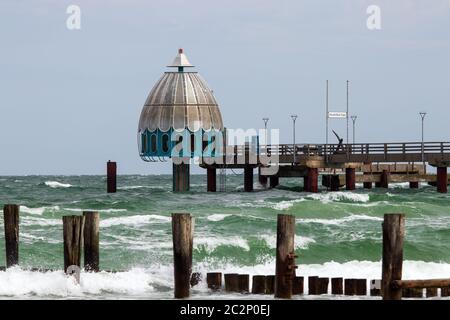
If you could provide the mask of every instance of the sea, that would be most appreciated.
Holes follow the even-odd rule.
[[[243,273],[253,275],[272,275],[275,271],[276,219],[278,214],[291,214],[296,216],[296,230],[297,276],[307,276],[377,279],[381,277],[381,226],[384,213],[404,213],[406,218],[403,279],[450,278],[450,195],[437,193],[434,187],[422,183],[417,190],[410,190],[408,184],[391,184],[389,189],[366,190],[359,184],[356,191],[327,192],[324,188],[317,194],[303,193],[303,180],[298,178],[280,179],[280,187],[266,190],[256,180],[253,193],[243,193],[243,176],[237,172],[227,174],[222,192],[206,193],[206,175],[192,175],[190,193],[172,193],[172,175],[125,175],[117,177],[118,189],[114,194],[106,194],[106,180],[104,176],[0,176],[0,205],[11,203],[20,205],[20,265],[0,272],[0,299],[173,299],[173,262],[171,228],[171,213],[191,213],[195,218],[193,272],[205,272]],[[81,273],[80,283],[63,274],[62,216],[67,215],[79,215],[84,210],[100,211],[100,269],[116,272]],[[210,292],[204,281],[191,289],[191,299],[272,299],[272,296],[261,296]],[[0,229],[0,267],[5,265],[4,242],[4,231]],[[54,269],[46,272],[32,272],[30,268]],[[334,299],[339,298],[329,294],[313,298]],[[307,294],[294,299],[312,299]],[[3,215],[0,215],[0,228],[3,229]],[[353,297],[353,299],[368,299],[371,297]],[[309,289],[305,280],[305,293]]]

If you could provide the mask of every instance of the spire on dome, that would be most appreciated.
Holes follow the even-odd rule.
[[[178,54],[173,61],[171,65],[167,66],[170,67],[178,67],[179,71],[182,72],[184,67],[194,67],[189,61],[184,53],[182,48],[181,47],[178,51]]]

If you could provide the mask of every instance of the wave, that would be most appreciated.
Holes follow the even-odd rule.
[[[139,226],[144,224],[157,223],[167,223],[171,221],[170,217],[158,215],[152,215],[138,215],[130,216],[116,217],[100,220],[100,227],[110,227],[120,225]]]
[[[305,197],[308,199],[318,200],[325,204],[332,202],[339,201],[346,201],[364,203],[369,202],[370,199],[369,194],[364,194],[349,192],[328,192],[330,193],[326,193],[310,194]]]
[[[125,212],[128,210],[126,209],[116,209],[112,208],[108,209],[90,209],[72,208],[63,208],[63,210],[68,211],[76,212],[91,211],[107,213],[120,212]]]
[[[52,219],[40,218],[32,216],[23,216],[25,217],[21,217],[21,222],[19,222],[25,226],[31,226],[35,225],[40,226],[53,226],[62,225],[62,219]]]
[[[215,250],[218,246],[230,246],[239,247],[246,251],[250,251],[249,245],[246,239],[238,236],[220,237],[213,237],[207,236],[209,237],[196,236],[194,240],[194,248],[198,249],[202,248],[210,252]]]
[[[296,235],[295,238],[295,248],[298,249],[306,249],[310,243],[314,243],[316,242],[313,238]],[[275,249],[276,247],[276,235],[275,234],[271,235],[264,235],[259,238],[263,239],[270,248]]]
[[[43,184],[52,188],[68,188],[73,186],[70,184],[61,183],[57,181],[47,181]]]
[[[56,205],[56,206],[45,207],[31,208],[30,208],[26,206],[20,206],[20,211],[22,212],[31,214],[36,215],[41,215],[47,210],[52,211],[56,211],[60,210],[60,207]]]
[[[276,210],[286,210],[290,208],[296,203],[302,202],[306,200],[307,199],[302,198],[301,199],[289,200],[282,201],[272,205],[272,208]]]
[[[206,218],[210,221],[214,221],[215,222],[224,220],[227,217],[232,215],[230,214],[214,214],[210,215]]]
[[[350,222],[352,222],[360,220],[379,221],[383,221],[383,219],[384,218],[365,215],[351,215],[341,218],[330,219],[310,218],[298,218],[296,219],[297,223],[316,223],[326,225],[341,225]]]
[[[66,276],[62,271],[34,272],[17,267],[9,268],[5,271],[0,271],[0,296],[11,298],[52,298],[91,297],[138,298],[173,299],[173,264],[164,265],[156,264],[145,268],[133,268],[128,271],[112,273],[108,272],[88,273],[82,271],[79,284],[75,283],[72,277]],[[380,279],[381,275],[381,261],[354,261],[342,263],[332,261],[321,264],[299,264],[296,272],[297,276],[341,277],[345,278]],[[216,271],[230,273],[250,274],[250,287],[253,275],[273,275],[275,271],[275,262],[273,259],[265,263],[249,266],[236,265],[229,262],[219,262],[213,265],[209,262],[194,263],[193,272],[201,272],[203,276],[208,272]],[[403,279],[413,279],[446,278],[450,273],[450,264],[405,260],[403,267]],[[220,293],[213,296],[207,288],[204,280],[199,285],[193,288],[191,295],[193,299],[203,298],[210,299],[230,298],[231,297],[243,299],[273,299],[271,295],[261,296]],[[306,296],[294,296],[293,299],[307,299],[311,297]],[[306,278],[304,282],[305,292],[308,293],[308,282]],[[372,299],[369,297],[356,297],[360,299]],[[330,293],[330,285],[327,292]],[[335,298],[333,295],[327,298]]]

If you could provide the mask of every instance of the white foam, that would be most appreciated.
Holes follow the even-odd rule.
[[[310,243],[314,243],[316,242],[313,238],[296,235],[295,238],[295,248],[298,249],[306,249]],[[261,240],[262,238],[270,248],[276,248],[276,234],[270,235],[271,234],[267,235],[268,234],[260,236]]]
[[[118,225],[122,225],[139,226],[144,224],[159,223],[166,223],[171,221],[170,217],[158,215],[152,215],[140,215],[128,216],[116,217],[100,220],[100,227],[109,227]]]
[[[297,219],[297,222],[304,223],[315,223],[327,225],[341,225],[346,223],[360,220],[379,221],[383,221],[383,219],[384,218],[365,215],[350,215],[342,218],[328,219],[313,218],[309,219],[307,218],[301,219]]]
[[[318,200],[325,204],[328,203],[336,201],[347,201],[365,203],[369,201],[370,199],[369,194],[356,193],[350,192],[331,192],[327,193],[324,193],[310,194],[305,197],[310,199],[317,200]]]
[[[63,208],[63,210],[68,211],[76,212],[91,211],[101,212],[106,213],[121,212],[125,212],[128,210],[126,209],[112,209],[114,208],[106,209],[90,209],[72,208]]]
[[[47,181],[46,180],[45,185],[50,187],[53,188],[68,188],[73,186],[70,184],[61,183],[57,181]]]
[[[52,219],[40,218],[32,216],[23,216],[25,217],[21,217],[21,223],[25,226],[30,226],[34,225],[43,226],[53,226],[62,225],[62,220],[60,219]]]
[[[47,210],[55,211],[60,210],[60,206],[42,207],[34,208],[30,208],[26,206],[20,206],[20,211],[22,212],[31,214],[36,215],[41,215]]]
[[[247,240],[239,236],[221,237],[216,236],[212,237],[208,236],[209,237],[196,236],[194,240],[194,247],[197,248],[201,247],[205,249],[210,252],[220,246],[233,246],[242,248],[246,251],[250,250]]]
[[[272,206],[273,209],[283,211],[281,210],[286,210],[290,208],[296,203],[302,202],[306,200],[304,198],[300,198],[302,199],[288,200],[282,201],[277,203]]]
[[[224,220],[227,217],[232,215],[230,214],[212,214],[207,217],[208,220],[213,221],[215,222]]]

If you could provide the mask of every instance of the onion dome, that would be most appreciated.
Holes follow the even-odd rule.
[[[152,89],[146,101],[142,110],[139,122],[139,132],[143,132],[147,130],[151,132],[158,130],[164,132],[171,130],[180,131],[187,129],[192,132],[200,130],[208,131],[212,129],[223,131],[223,125],[222,118],[217,101],[207,84],[197,72],[185,72],[183,68],[189,68],[193,67],[188,60],[182,49],[180,49],[172,64],[167,67],[178,67],[177,72],[165,72]]]

